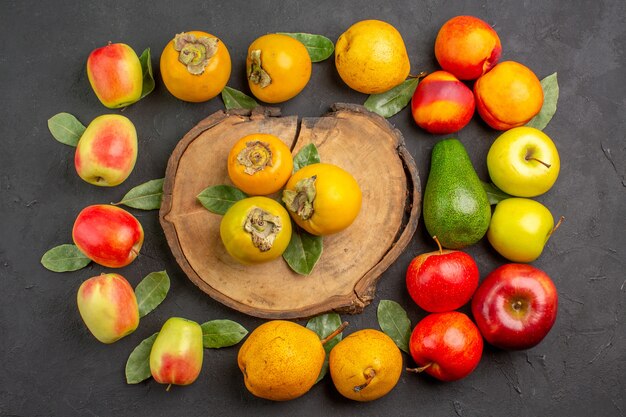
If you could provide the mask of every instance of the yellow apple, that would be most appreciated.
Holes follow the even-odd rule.
[[[560,161],[557,149],[552,140],[543,132],[535,128],[522,126],[508,130],[497,138],[492,145],[487,156],[487,165],[490,177],[494,184],[503,191],[514,196],[523,197],[533,197],[547,192],[554,184],[558,176],[560,168]]]
[[[524,198],[510,198],[501,201],[496,205],[487,234],[487,238],[496,251],[511,261],[528,263],[533,261],[541,255],[543,249],[554,229],[554,219],[549,210],[539,202]]]

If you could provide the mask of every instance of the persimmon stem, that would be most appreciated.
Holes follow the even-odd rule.
[[[353,387],[353,391],[355,392],[359,392],[364,389],[369,385],[376,375],[375,369],[369,368],[366,370],[365,377],[366,379],[364,383],[360,385]]]
[[[322,345],[326,344],[328,342],[338,335],[340,333],[347,327],[349,323],[345,320],[341,325],[330,334],[328,336],[321,340]]]
[[[439,253],[442,254],[443,254],[443,251],[442,246],[440,242],[437,237],[438,236],[433,236],[433,238],[437,244],[439,249]]]
[[[417,368],[406,368],[406,371],[416,373],[420,373],[424,371],[429,368],[432,364],[433,363],[429,363],[425,365]]]
[[[550,168],[551,166],[552,165],[545,162],[534,157],[530,157],[528,156],[524,159],[528,160],[526,161],[533,160],[540,163],[546,167],[546,168]]]

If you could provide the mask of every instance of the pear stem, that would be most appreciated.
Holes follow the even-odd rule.
[[[442,253],[443,255],[443,251],[442,246],[440,242],[437,237],[438,236],[433,236],[433,238],[437,244],[438,246],[440,256]]]
[[[550,168],[551,166],[551,164],[549,164],[534,157],[528,157],[528,156],[524,159],[528,160],[526,161],[533,160],[540,163],[546,167],[546,168]]]
[[[341,325],[330,334],[328,336],[321,340],[321,344],[324,345],[335,337],[340,333],[347,327],[349,323],[345,320]]]
[[[365,376],[366,379],[364,383],[360,385],[354,387],[353,390],[355,392],[359,392],[364,389],[369,385],[376,375],[376,373],[374,369],[370,368],[368,368],[366,373]]]
[[[406,371],[416,373],[420,373],[424,371],[429,368],[432,364],[433,363],[429,363],[425,365],[417,368],[406,368]]]
[[[565,219],[564,215],[559,218],[559,220],[552,230],[551,231],[549,235],[550,236],[557,230]]]

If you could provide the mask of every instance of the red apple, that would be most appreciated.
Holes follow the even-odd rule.
[[[139,326],[139,314],[137,301],[133,289],[126,279],[118,274],[110,273],[93,277],[83,282],[78,291],[77,302],[80,314],[87,327],[98,340],[104,343],[112,343],[131,333]]]
[[[75,157],[75,167],[79,176],[88,183],[100,186],[115,186],[121,184],[130,174],[134,168],[137,157],[137,134],[133,123],[127,118],[120,115],[111,114],[99,116],[91,122],[81,137],[76,148]]]
[[[544,271],[527,264],[506,264],[491,272],[480,285],[476,292],[472,301],[472,313],[483,336],[490,344],[503,349],[517,350],[530,348],[536,345],[545,337],[552,327],[556,319],[558,304],[557,290],[549,276]]]
[[[421,81],[412,97],[411,106],[414,121],[423,129],[434,134],[449,134],[459,131],[468,124],[474,114],[475,106],[474,95],[468,87],[449,72],[437,71],[428,75]]]
[[[454,312],[434,313],[427,316],[418,323],[412,333],[409,346],[411,355],[420,368],[413,370],[419,372],[425,372],[442,381],[454,381],[466,377],[475,369],[481,359],[483,348],[483,341],[478,329],[474,324],[464,313]]]
[[[472,257],[465,252],[453,250],[443,250],[436,236],[435,238],[440,250],[422,254],[414,258],[409,265],[406,274],[406,283],[409,294],[418,306],[429,312],[444,312],[458,309],[469,301],[478,285],[479,279],[478,267]]]
[[[87,60],[87,74],[91,85],[99,100],[108,108],[117,108],[127,106],[137,101],[141,98],[143,82],[143,73],[140,61],[133,49],[127,45],[122,43],[110,44],[92,51]]]
[[[79,213],[73,227],[72,235],[75,244],[86,256],[95,262],[106,267],[119,268],[127,265],[133,261],[138,254],[143,242],[144,236],[143,228],[137,219],[126,211],[118,207],[110,205],[93,205],[85,208]]]

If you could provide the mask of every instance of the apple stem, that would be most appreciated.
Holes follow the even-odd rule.
[[[444,253],[443,252],[442,246],[440,242],[437,237],[438,236],[433,236],[433,238],[436,242],[438,246],[440,255]]]
[[[341,325],[330,334],[328,336],[321,340],[322,345],[326,344],[328,342],[338,335],[340,333],[347,327],[349,323],[345,320]]]
[[[365,377],[366,379],[364,383],[360,385],[354,387],[353,390],[355,392],[359,392],[368,386],[376,375],[376,373],[373,368],[368,368],[366,371]]]
[[[172,385],[173,384],[168,384],[168,386],[166,388],[166,392],[169,392]]]
[[[426,77],[428,74],[428,72],[424,71],[422,71],[416,75],[409,74],[409,78],[413,78],[413,79],[417,78],[418,79]]]
[[[406,371],[416,373],[420,373],[424,371],[429,368],[432,364],[433,363],[429,363],[425,365],[417,368],[406,368]]]
[[[551,231],[549,235],[550,236],[558,229],[566,217],[562,216],[559,219],[559,221],[557,223]]]
[[[528,157],[528,156],[524,159],[528,160],[526,161],[533,160],[540,163],[546,167],[546,168],[550,168],[551,166],[551,164],[549,164],[534,157]]]

